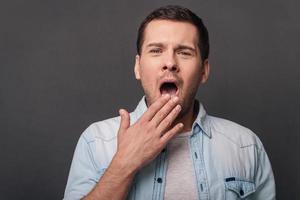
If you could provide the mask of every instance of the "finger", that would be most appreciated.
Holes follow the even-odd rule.
[[[150,121],[159,110],[167,103],[170,98],[170,95],[168,94],[164,95],[163,95],[150,106],[147,111],[146,111],[142,117],[142,120]]]
[[[172,112],[172,111],[178,102],[178,97],[176,97],[172,98],[172,99],[168,101],[168,103],[163,106],[155,115],[151,121],[154,123],[155,127],[159,126],[160,123],[167,117],[170,112]]]
[[[157,131],[160,133],[162,133],[168,129],[172,124],[180,112],[181,111],[181,107],[182,106],[179,105],[175,106],[172,110],[160,123],[157,127]]]
[[[119,130],[122,132],[129,128],[130,124],[130,116],[128,112],[124,109],[120,109],[119,111],[120,117],[121,115],[121,120]]]
[[[177,124],[170,130],[164,134],[161,138],[162,139],[160,139],[163,144],[164,145],[168,143],[175,135],[181,132],[184,126],[184,124],[183,123],[179,123]]]

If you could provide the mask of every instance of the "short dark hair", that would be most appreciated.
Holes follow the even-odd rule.
[[[208,58],[209,52],[209,38],[207,29],[203,23],[201,18],[199,17],[189,9],[180,6],[174,5],[167,5],[169,6],[164,6],[157,9],[151,12],[144,20],[140,25],[138,32],[137,40],[136,44],[137,48],[137,52],[140,56],[141,50],[144,38],[144,33],[145,29],[150,22],[154,20],[169,20],[174,21],[187,22],[192,24],[197,27],[198,33],[198,41],[199,41],[198,45],[201,53],[201,57],[202,61],[203,61]]]

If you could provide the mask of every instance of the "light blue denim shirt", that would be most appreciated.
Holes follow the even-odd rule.
[[[268,157],[260,140],[252,131],[233,122],[224,119],[213,117],[208,115],[200,103],[197,117],[192,127],[192,133],[189,139],[190,154],[192,158],[197,184],[198,197],[202,200],[227,200],[244,199],[267,200],[275,199],[275,184],[272,169]],[[74,155],[64,196],[64,199],[73,200],[80,199],[92,190],[103,174],[110,163],[117,149],[117,134],[119,127],[120,117],[116,117],[109,119],[94,123],[87,128],[81,136],[78,142]],[[128,199],[145,200],[158,200],[163,199],[167,166],[168,147],[166,147],[157,158],[148,165],[140,170],[136,175],[129,193]],[[145,98],[142,98],[134,112],[130,113],[132,123],[137,121],[147,109],[145,102]]]

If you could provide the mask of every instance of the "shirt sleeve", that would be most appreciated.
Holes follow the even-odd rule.
[[[270,162],[266,152],[260,141],[258,142],[261,144],[261,148],[259,152],[258,153],[258,158],[256,175],[255,179],[256,191],[252,199],[259,200],[275,200],[276,198],[276,193],[274,176]]]
[[[96,168],[95,160],[92,149],[95,148],[95,140],[87,140],[84,132],[80,138],[77,144],[73,158],[66,187],[64,195],[64,200],[73,200],[80,199],[87,195],[93,188],[99,180],[101,176],[102,176],[104,172]]]

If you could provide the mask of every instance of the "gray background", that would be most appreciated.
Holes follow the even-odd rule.
[[[199,89],[198,97],[204,104],[210,114],[229,119],[251,128],[262,140],[272,163],[277,185],[278,199],[299,199],[300,178],[299,133],[295,128],[299,123],[299,93],[300,89],[299,70],[299,2],[282,0],[228,1],[215,0],[205,1],[130,1],[101,1],[97,0],[71,1],[54,0],[50,1],[2,1],[0,5],[0,116],[1,130],[0,149],[0,199],[58,199],[62,198],[75,145],[82,131],[92,122],[115,116],[120,107],[132,110],[143,94],[138,82],[134,78],[133,70],[136,34],[139,23],[153,9],[166,4],[178,4],[189,7],[203,19],[210,33],[211,49],[210,61],[212,66],[211,75],[208,84]]]

